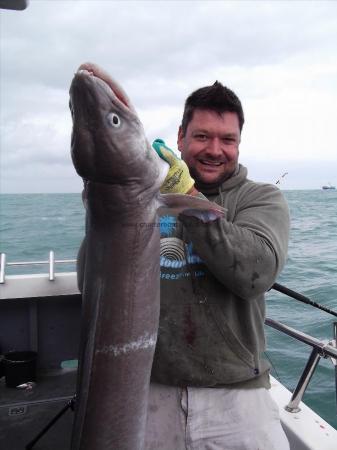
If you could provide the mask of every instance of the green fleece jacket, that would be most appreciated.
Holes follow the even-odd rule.
[[[236,175],[225,181],[216,193],[203,193],[210,199],[227,209],[225,218],[205,223],[193,217],[164,215],[160,219],[161,243],[161,307],[159,332],[152,372],[152,381],[175,386],[196,386],[269,387],[269,365],[263,357],[265,349],[264,321],[265,317],[265,293],[273,284],[284,265],[287,252],[289,229],[289,210],[281,192],[273,185],[253,182],[247,179],[247,169],[240,165]]]

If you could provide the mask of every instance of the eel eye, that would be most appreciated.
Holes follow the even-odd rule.
[[[114,113],[109,113],[107,117],[108,123],[114,127],[116,128],[120,127],[121,123],[121,121],[118,115]]]

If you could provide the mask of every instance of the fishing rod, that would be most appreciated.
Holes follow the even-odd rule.
[[[274,283],[271,289],[273,289],[284,294],[304,303],[312,306],[337,317],[337,312],[326,307],[314,301],[309,298],[290,289],[278,283]]]
[[[286,173],[283,173],[279,179],[277,180],[275,184],[280,184],[282,179],[287,175],[288,175],[288,172],[284,172]]]

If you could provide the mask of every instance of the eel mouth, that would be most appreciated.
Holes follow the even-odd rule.
[[[87,75],[92,76],[98,78],[102,82],[111,90],[113,94],[123,105],[126,108],[133,111],[134,109],[127,95],[121,87],[111,76],[98,66],[92,63],[82,63],[75,74],[79,74],[83,73]]]

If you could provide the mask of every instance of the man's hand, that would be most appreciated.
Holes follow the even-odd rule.
[[[171,149],[166,146],[164,140],[160,139],[156,139],[152,144],[153,147],[159,156],[171,166],[166,177],[159,191],[164,194],[170,193],[191,194],[194,190],[194,179],[190,175],[189,170],[185,162],[177,157]]]

